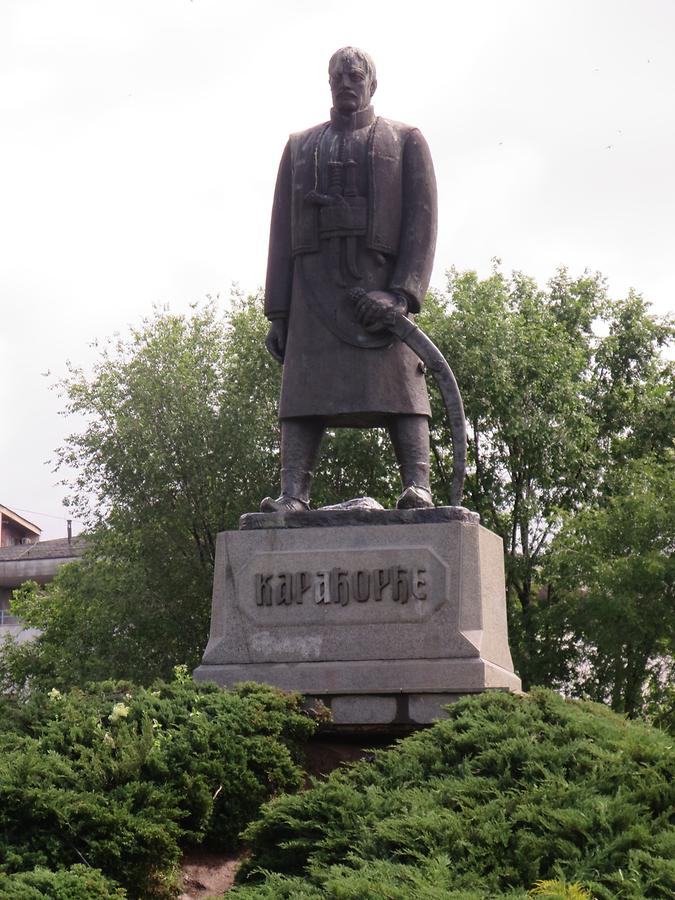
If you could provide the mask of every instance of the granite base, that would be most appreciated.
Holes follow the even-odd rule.
[[[320,510],[321,521],[313,527],[311,513],[303,513],[301,526],[249,517],[244,530],[218,535],[210,638],[201,664],[194,678],[227,686],[243,681],[265,682],[319,699],[331,709],[335,724],[426,723],[442,714],[442,706],[462,695],[489,689],[519,691],[521,682],[514,673],[507,638],[502,541],[480,525],[475,514],[454,508],[410,511],[410,521],[389,511],[360,511],[356,521],[340,516],[330,524]]]

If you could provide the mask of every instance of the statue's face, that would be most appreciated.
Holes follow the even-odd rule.
[[[341,113],[352,113],[367,108],[370,103],[373,91],[372,80],[363,64],[357,59],[350,57],[340,57],[330,72],[329,79],[334,107]]]

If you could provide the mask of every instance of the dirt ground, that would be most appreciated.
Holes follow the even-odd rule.
[[[183,862],[183,882],[184,890],[178,900],[205,900],[212,897],[219,897],[232,887],[236,871],[243,857],[242,855],[221,855],[196,851],[186,855]]]

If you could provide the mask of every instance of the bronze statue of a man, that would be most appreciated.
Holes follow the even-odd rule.
[[[325,427],[388,427],[404,487],[396,505],[400,508],[433,507],[429,481],[429,403],[422,364],[414,353],[386,329],[397,313],[418,313],[428,285],[434,258],[437,218],[435,177],[427,144],[418,129],[376,116],[370,102],[378,82],[371,56],[355,47],[338,49],[329,62],[329,80],[333,102],[329,121],[291,136],[282,156],[273,203],[264,311],[271,324],[265,345],[284,366],[279,411],[281,426],[281,497],[262,500],[262,512],[308,510],[311,480]]]

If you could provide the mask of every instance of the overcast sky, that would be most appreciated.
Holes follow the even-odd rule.
[[[288,134],[325,120],[330,104],[326,64],[333,51],[346,43],[362,46],[376,59],[379,85],[374,102],[377,113],[419,126],[430,144],[439,184],[439,239],[432,285],[442,289],[449,266],[489,273],[492,256],[545,282],[562,263],[576,275],[587,267],[605,274],[614,297],[635,286],[661,314],[672,310],[675,236],[675,4],[672,0],[427,0],[352,2],[173,0],[0,0],[0,501],[43,527],[43,538],[65,536],[63,493],[46,462],[77,424],[57,415],[61,404],[49,385],[65,373],[65,360],[88,367],[96,356],[90,342],[134,325],[159,301],[178,311],[208,294],[227,298],[233,281],[249,292],[264,283],[269,215],[278,161]]]

